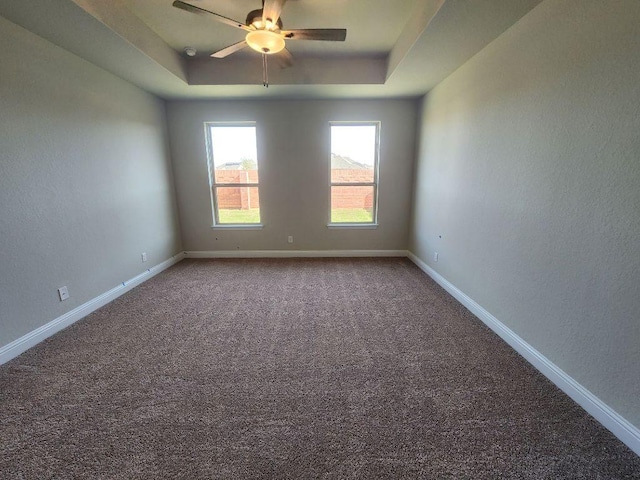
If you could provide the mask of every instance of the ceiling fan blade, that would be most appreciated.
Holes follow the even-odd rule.
[[[296,30],[287,30],[281,32],[286,39],[297,40],[312,40],[335,41],[345,41],[347,32],[347,29],[300,29]]]
[[[183,2],[179,0],[175,0],[172,5],[177,8],[184,10],[188,12],[202,15],[213,16],[213,18],[221,22],[236,28],[242,29],[246,31],[252,31],[252,29],[247,26],[243,23],[223,16],[196,6]]]
[[[285,49],[274,55],[279,65],[283,69],[293,66],[293,57],[289,50]]]
[[[263,22],[266,22],[268,18],[273,24],[276,24],[281,14],[282,9],[284,4],[285,4],[286,0],[264,0],[263,5]]]
[[[248,46],[247,42],[244,39],[243,41],[233,44],[215,52],[210,55],[211,57],[218,58],[224,58]]]

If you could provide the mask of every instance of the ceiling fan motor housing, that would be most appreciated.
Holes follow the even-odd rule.
[[[264,26],[262,22],[263,14],[263,10],[261,9],[250,11],[246,18],[246,26],[255,26],[258,30],[267,28],[265,24]],[[276,24],[278,29],[283,29],[283,24],[281,18],[278,18]]]

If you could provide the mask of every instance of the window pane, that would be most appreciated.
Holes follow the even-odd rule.
[[[214,188],[218,210],[218,224],[260,224],[259,191],[258,187],[216,187]]]
[[[331,125],[331,183],[373,183],[376,154],[376,139],[377,125]]]
[[[258,183],[258,171],[256,141],[256,126],[211,126],[211,132],[212,154],[214,166],[214,183]]]
[[[343,186],[335,186],[331,188],[331,223],[372,223],[374,220],[374,186],[351,186],[347,187]]]

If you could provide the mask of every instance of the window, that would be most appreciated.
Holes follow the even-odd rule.
[[[331,129],[330,224],[375,224],[377,220],[378,169],[379,157],[379,140],[380,122],[353,123],[333,122],[329,125]]]
[[[256,128],[255,123],[239,123],[227,124],[207,123],[206,128],[209,173],[214,225],[260,225],[260,213],[258,163],[256,141]]]

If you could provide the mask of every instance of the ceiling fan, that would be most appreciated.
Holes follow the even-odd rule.
[[[268,87],[267,55],[275,55],[284,69],[293,63],[292,54],[286,49],[285,40],[306,40],[345,41],[347,29],[309,29],[283,30],[283,25],[280,15],[286,0],[262,0],[262,8],[251,11],[247,16],[245,23],[240,22],[182,1],[177,0],[172,3],[174,7],[193,13],[204,15],[236,28],[243,30],[247,32],[244,40],[226,47],[211,54],[215,58],[224,58],[248,46],[254,50],[262,54],[263,66],[263,86]]]

